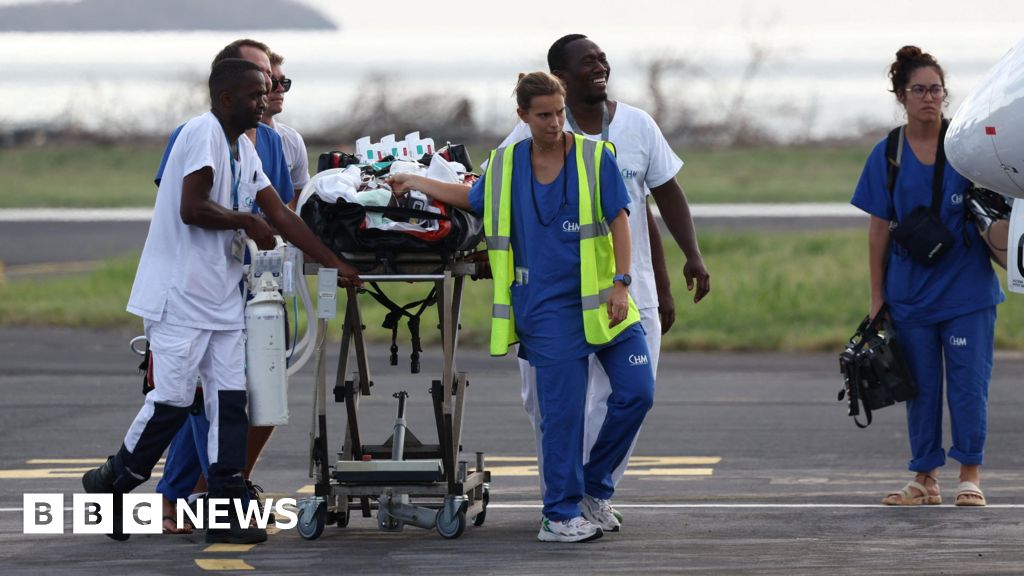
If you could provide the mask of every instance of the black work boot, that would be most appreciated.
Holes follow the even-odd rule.
[[[131,535],[123,533],[122,516],[122,494],[115,491],[114,484],[116,477],[113,464],[114,456],[110,456],[104,464],[97,468],[87,471],[82,478],[83,487],[87,493],[113,494],[113,532],[105,535],[117,541],[127,541]]]
[[[225,487],[222,494],[215,496],[211,494],[211,498],[217,497],[229,499],[228,518],[229,527],[225,529],[219,529],[207,528],[205,539],[207,543],[255,544],[267,541],[267,531],[262,528],[241,525],[236,513],[235,502],[242,503],[246,489],[245,484],[235,486]],[[207,501],[207,527],[212,517],[212,507]]]
[[[247,494],[248,494],[250,501],[255,501],[261,516],[264,512],[266,506],[261,494],[265,490],[259,485],[254,483],[250,480],[245,480]],[[276,523],[276,518],[273,512],[268,513],[268,523],[272,524]]]

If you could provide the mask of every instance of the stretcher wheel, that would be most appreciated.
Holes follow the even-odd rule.
[[[476,515],[473,520],[473,524],[478,527],[483,525],[485,521],[486,517],[487,508],[489,503],[489,489],[485,488],[482,494],[482,504],[483,504],[481,512]]]
[[[321,502],[316,506],[304,503],[300,506],[296,529],[302,538],[308,540],[315,540],[323,533],[326,523],[326,503]]]
[[[467,521],[464,509],[460,508],[454,516],[449,515],[449,506],[442,506],[437,513],[435,521],[437,530],[440,535],[446,539],[455,539],[462,535],[466,527]]]

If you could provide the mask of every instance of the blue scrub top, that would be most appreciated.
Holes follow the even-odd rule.
[[[257,135],[255,148],[263,166],[264,172],[277,192],[283,203],[287,204],[294,196],[294,188],[283,150],[281,137],[274,129],[260,122],[257,127]],[[159,166],[153,181],[159,186],[165,166],[174,143],[184,125],[183,123],[173,131],[169,139]],[[257,213],[258,207],[254,204],[253,211]]]
[[[955,239],[954,247],[934,265],[928,266],[914,261],[903,248],[891,241],[884,296],[895,322],[910,325],[930,325],[995,305],[1006,299],[990,263],[988,249],[974,225],[965,219],[965,195],[971,183],[947,163],[944,172],[940,217]],[[892,199],[886,185],[887,177],[886,142],[884,138],[871,152],[851,201],[853,205],[872,215],[885,220],[901,220],[917,207],[931,205],[934,166],[919,162],[908,142],[904,141],[902,160]],[[965,230],[971,246],[964,243]]]
[[[552,183],[542,184],[535,180],[530,161],[529,148],[531,139],[515,144],[511,185],[511,242],[516,268],[527,270],[527,281],[522,286],[513,281],[511,295],[516,331],[526,358],[535,366],[551,365],[563,361],[587,356],[600,348],[587,343],[583,327],[581,299],[578,178],[574,143],[563,169]],[[628,209],[629,197],[614,156],[605,148],[600,173],[602,210],[607,219],[614,219],[621,209]],[[472,210],[479,215],[484,214],[484,176],[476,182],[468,194]],[[638,323],[618,335],[617,341],[643,331]]]

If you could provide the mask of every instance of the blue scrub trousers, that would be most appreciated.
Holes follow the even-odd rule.
[[[943,367],[945,363],[946,395],[950,414],[952,443],[948,456],[966,465],[982,465],[987,426],[987,404],[989,384],[992,370],[996,308],[992,306],[935,324],[924,326],[896,326],[898,337],[918,388],[916,398],[906,403],[912,459],[908,463],[909,471],[927,472],[944,465],[946,456],[942,442],[943,392]]]
[[[608,499],[614,494],[613,472],[625,457],[654,399],[654,377],[646,341],[642,331],[638,331],[597,351],[596,355],[609,377],[612,390],[607,402],[608,410],[587,464],[582,464],[588,373],[588,357],[567,360],[551,366],[536,366],[538,401],[541,421],[543,460],[543,476],[546,486],[543,513],[546,518],[557,521],[568,520],[580,515],[579,503],[585,493],[595,498]]]
[[[187,498],[195,487],[201,473],[208,478],[209,472],[209,460],[207,450],[209,423],[204,413],[191,414],[186,422],[177,433],[168,449],[163,475],[156,490],[169,501],[174,502],[179,498]]]

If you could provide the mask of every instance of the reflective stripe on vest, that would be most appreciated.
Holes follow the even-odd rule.
[[[628,296],[628,310],[625,320],[610,329],[607,302],[612,290],[615,271],[615,256],[612,236],[601,203],[601,162],[606,142],[591,140],[576,134],[576,155],[580,194],[579,203],[581,298],[585,336],[590,345],[601,345],[610,342],[624,330],[641,319],[632,298]]]
[[[594,345],[606,344],[628,327],[641,319],[631,296],[628,300],[629,309],[625,320],[613,328],[609,328],[607,302],[612,290],[615,271],[614,252],[610,229],[604,217],[600,199],[600,171],[603,149],[609,143],[593,141],[575,134],[575,152],[578,178],[581,298],[585,336],[588,343]],[[511,179],[514,145],[492,151],[485,175],[485,204],[484,227],[493,279],[494,294],[490,343],[490,354],[505,355],[510,346],[517,341],[511,304],[511,290],[514,260],[509,236],[511,217]]]
[[[509,347],[517,341],[511,302],[511,285],[513,277],[513,255],[510,240],[511,204],[510,192],[513,161],[513,146],[492,150],[485,175],[484,229],[489,261],[493,280],[493,299],[489,350],[491,355],[499,356],[507,354]]]

